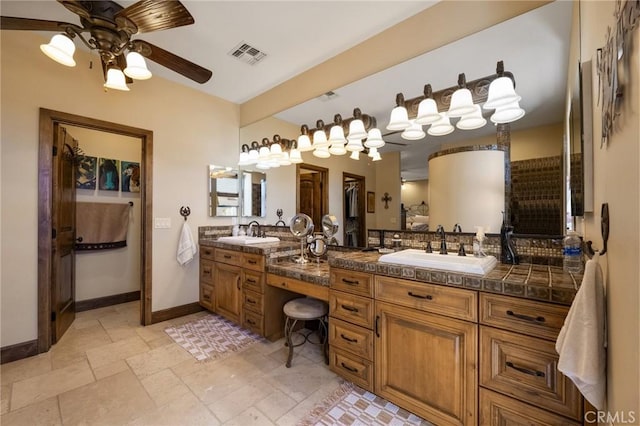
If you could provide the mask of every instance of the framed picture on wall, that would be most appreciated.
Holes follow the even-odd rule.
[[[120,186],[119,183],[119,166],[120,160],[100,158],[98,162],[99,180],[99,184],[98,188],[101,190],[118,191]]]
[[[375,192],[369,191],[367,193],[367,213],[375,213]]]
[[[121,163],[121,191],[125,192],[140,193],[140,166],[138,162],[123,161]]]
[[[80,156],[77,164],[76,177],[76,188],[79,189],[95,190],[96,186],[97,157],[89,156]]]

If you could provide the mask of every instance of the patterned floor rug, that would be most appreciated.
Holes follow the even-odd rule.
[[[202,318],[179,326],[164,329],[166,333],[178,344],[194,356],[197,360],[202,361],[217,359],[238,351],[260,341],[261,337],[242,328],[230,321],[218,315],[210,314]]]
[[[299,422],[296,426],[319,426],[340,425],[367,426],[371,425],[388,426],[414,425],[427,426],[433,426],[432,424],[374,394],[367,391],[349,382],[345,382],[339,388],[317,405]]]

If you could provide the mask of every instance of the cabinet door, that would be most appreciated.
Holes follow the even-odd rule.
[[[216,263],[215,266],[215,312],[239,324],[241,319],[241,293],[240,289],[241,275],[241,267],[220,263]]]
[[[375,384],[375,393],[437,425],[475,425],[477,416],[477,325],[472,323],[376,301]]]

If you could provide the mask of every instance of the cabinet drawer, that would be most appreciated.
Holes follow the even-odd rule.
[[[254,270],[259,272],[263,272],[264,270],[265,259],[264,255],[253,254],[247,253],[242,253],[242,265],[244,268]]]
[[[364,357],[369,360],[373,360],[373,347],[374,336],[373,331],[365,328],[332,318],[329,319],[329,344],[348,351],[358,356]]]
[[[200,294],[199,301],[201,306],[207,309],[212,311],[214,308],[214,287],[200,282]]]
[[[245,310],[243,313],[243,327],[259,335],[264,336],[263,331],[264,321],[264,317],[257,313],[251,311]]]
[[[373,299],[367,298],[333,290],[331,290],[329,296],[330,316],[336,318],[356,324],[370,329],[373,328],[374,312],[374,308]]]
[[[367,297],[373,297],[373,275],[366,273],[341,269],[331,268],[330,271],[330,288]]]
[[[371,361],[362,358],[336,348],[330,347],[329,355],[330,361],[330,369],[337,374],[356,384],[366,390],[373,392],[373,373],[374,369]]]
[[[215,261],[232,265],[241,266],[242,262],[242,252],[236,251],[216,248],[214,252]]]
[[[577,426],[581,424],[524,403],[512,398],[484,389],[480,389],[480,417],[479,424],[485,426],[519,426],[523,425],[536,426]]]
[[[474,291],[458,289],[437,285],[419,283],[388,277],[376,276],[376,300],[385,301],[399,305],[469,321],[477,321],[477,295]]]
[[[517,334],[481,325],[480,336],[480,384],[493,390],[509,395],[538,407],[578,420],[582,417],[582,400],[577,389],[570,380],[557,370],[558,356],[553,342]]]
[[[212,285],[213,283],[213,274],[214,266],[213,262],[206,260],[200,260],[199,270],[200,282],[206,283]]]
[[[263,314],[263,295],[249,290],[243,290],[243,307],[259,314]]]
[[[200,245],[200,258],[210,260],[215,260],[214,257],[214,251],[215,251],[213,247]]]
[[[329,301],[329,287],[321,285],[286,277],[273,274],[267,274],[267,284],[274,287],[280,288],[325,301]]]
[[[480,294],[480,322],[484,324],[551,340],[555,340],[564,323],[565,318],[568,312],[568,307],[505,296]]]
[[[262,273],[255,272],[244,270],[243,273],[243,289],[247,289],[255,292],[262,293],[264,292],[264,274]]]

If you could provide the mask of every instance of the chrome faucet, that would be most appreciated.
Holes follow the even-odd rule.
[[[441,240],[439,253],[444,255],[448,254],[447,252],[446,237],[446,233],[444,228],[442,225],[438,225],[436,230],[436,234],[440,236]]]
[[[458,223],[456,223],[453,228],[453,232],[456,233],[454,232],[462,233],[462,229],[460,224]]]
[[[255,236],[260,237],[262,236],[260,230],[260,224],[256,220],[252,220],[254,221],[249,222],[248,227],[248,234],[251,236]],[[253,229],[253,225],[257,225],[257,236],[254,232]]]

